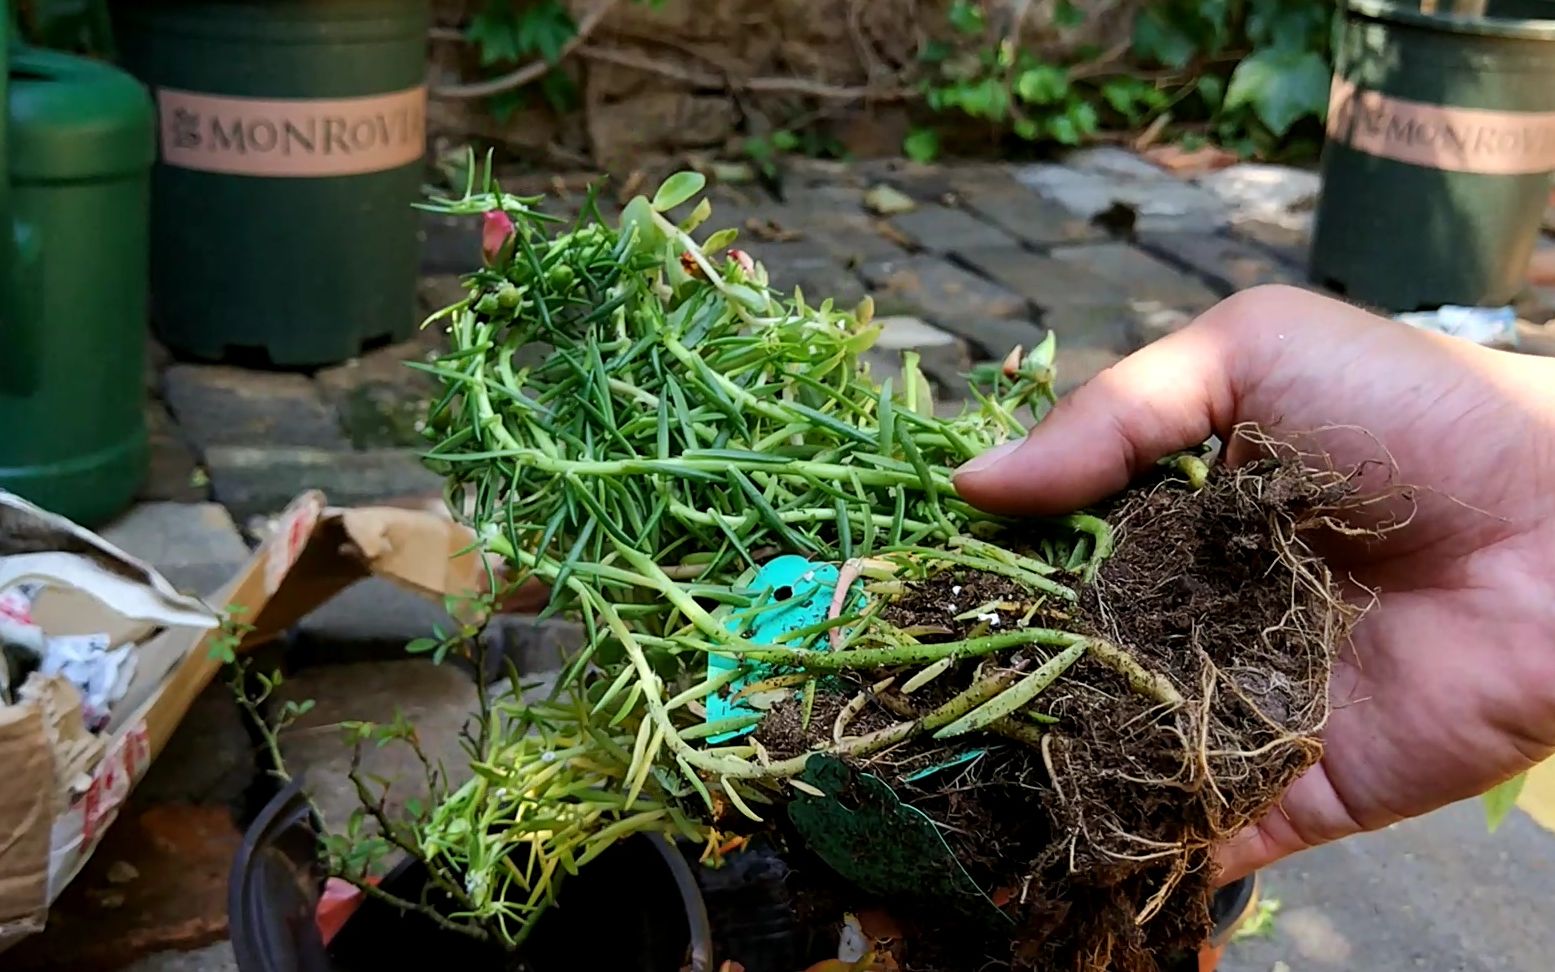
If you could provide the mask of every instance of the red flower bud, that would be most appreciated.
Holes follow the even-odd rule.
[[[752,257],[745,251],[738,249],[730,249],[729,256],[740,269],[748,275],[755,273],[755,266]]]
[[[487,267],[504,267],[512,258],[516,244],[516,228],[514,222],[504,211],[490,211],[485,213],[482,230],[482,257]]]

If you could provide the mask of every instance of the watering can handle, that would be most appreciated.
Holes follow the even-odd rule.
[[[36,308],[27,308],[27,295],[38,293],[39,287],[27,285],[27,278],[38,273],[41,253],[37,238],[13,211],[9,169],[8,123],[9,119],[9,58],[17,40],[10,33],[15,29],[9,2],[0,13],[0,394],[25,395],[33,390],[36,378],[32,349],[33,329],[28,323],[37,319]]]

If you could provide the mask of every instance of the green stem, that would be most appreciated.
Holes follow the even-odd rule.
[[[1024,707],[1076,662],[1086,650],[1086,644],[1082,642],[1073,645],[989,700],[934,733],[935,739],[945,739],[984,728]]]
[[[790,665],[814,672],[836,672],[860,669],[873,669],[935,662],[945,658],[962,659],[977,657],[1013,647],[1037,644],[1061,647],[1068,647],[1086,640],[1083,636],[1054,629],[1028,628],[1023,630],[959,641],[931,644],[917,644],[875,649],[856,649],[839,652],[810,652],[793,649],[760,646],[739,650],[717,647],[703,650],[771,664]]]

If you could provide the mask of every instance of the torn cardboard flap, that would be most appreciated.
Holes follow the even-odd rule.
[[[48,906],[81,869],[152,760],[160,752],[195,699],[222,667],[211,653],[212,640],[220,633],[215,613],[200,600],[179,593],[159,574],[83,529],[0,492],[0,576],[17,554],[30,560],[8,566],[15,575],[49,579],[34,604],[34,620],[50,634],[112,631],[117,643],[135,643],[136,674],[102,734],[72,734],[68,729],[82,725],[81,700],[71,684],[53,678],[28,687],[27,704],[0,708],[0,765],[8,784],[0,789],[0,950],[43,928]],[[388,507],[330,508],[321,492],[311,491],[298,496],[280,517],[278,527],[209,603],[252,627],[239,648],[245,651],[276,638],[346,587],[375,575],[432,598],[466,600],[486,591],[489,575],[470,530],[432,512]]]
[[[0,490],[0,589],[11,584],[5,573],[22,573],[25,564],[46,571],[50,565],[67,570],[97,570],[131,584],[112,585],[106,578],[90,588],[101,598],[129,598],[118,611],[126,617],[154,620],[172,612],[186,612],[187,623],[197,625],[196,616],[209,618],[209,612],[199,599],[180,593],[156,570],[95,534],[62,517],[42,509],[7,491]],[[42,554],[40,561],[29,561],[26,554]],[[78,555],[73,559],[60,559],[65,554]]]
[[[481,554],[473,549],[475,535],[469,528],[429,512],[390,507],[335,508],[326,506],[322,493],[312,492],[293,502],[261,549],[262,584],[246,583],[225,596],[224,604],[249,609],[239,617],[256,628],[249,641],[257,644],[281,634],[308,613],[357,581],[373,575],[431,599],[469,600],[487,589],[488,577]]]

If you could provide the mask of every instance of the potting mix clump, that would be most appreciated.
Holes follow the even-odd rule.
[[[469,296],[432,319],[451,336],[451,351],[429,366],[445,389],[429,414],[430,463],[448,478],[450,502],[517,582],[536,577],[553,590],[549,611],[581,620],[587,637],[547,699],[525,704],[516,693],[491,705],[472,779],[416,821],[418,850],[445,878],[450,914],[520,954],[523,940],[581,866],[632,833],[665,833],[711,871],[756,854],[782,859],[796,923],[831,933],[817,954],[836,955],[838,938],[863,937],[843,968],[939,972],[997,969],[1148,972],[1197,949],[1211,931],[1212,848],[1258,819],[1320,754],[1331,663],[1354,618],[1302,536],[1354,501],[1347,476],[1313,469],[1265,441],[1267,458],[1234,470],[1181,455],[1099,509],[1063,518],[1008,521],[979,512],[957,497],[949,472],[990,447],[1018,437],[1053,404],[1053,339],[973,375],[972,405],[944,418],[910,352],[898,380],[875,381],[859,358],[879,333],[871,309],[777,291],[729,230],[706,232],[702,177],[683,173],[627,205],[617,227],[591,213],[561,224],[486,182],[432,207],[485,219],[485,266],[467,276]],[[756,970],[771,958],[733,953],[715,926],[719,963]]]

